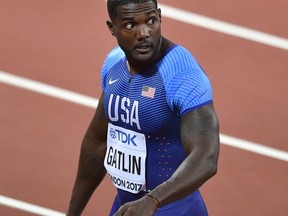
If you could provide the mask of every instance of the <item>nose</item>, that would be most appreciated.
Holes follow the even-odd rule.
[[[148,38],[150,35],[150,30],[148,26],[146,25],[141,25],[137,31],[137,40],[141,41],[142,40]]]

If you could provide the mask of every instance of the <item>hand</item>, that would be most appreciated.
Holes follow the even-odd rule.
[[[157,210],[157,205],[151,197],[145,196],[140,199],[135,201],[129,202],[123,205],[113,216],[153,216],[155,211]]]

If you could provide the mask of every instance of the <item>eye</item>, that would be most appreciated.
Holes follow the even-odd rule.
[[[127,30],[130,30],[135,26],[131,23],[127,23],[126,22],[125,27]]]
[[[147,23],[149,25],[154,25],[156,21],[155,18],[150,19]]]

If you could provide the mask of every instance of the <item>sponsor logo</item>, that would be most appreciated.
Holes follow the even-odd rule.
[[[137,146],[137,145],[134,140],[137,136],[136,135],[132,135],[128,133],[126,133],[117,129],[115,129],[111,128],[110,131],[110,136],[112,139],[116,139],[121,142],[121,143],[130,145],[132,144],[133,146]]]
[[[110,78],[109,82],[109,86],[110,85],[118,81],[119,79],[112,80],[114,79]]]

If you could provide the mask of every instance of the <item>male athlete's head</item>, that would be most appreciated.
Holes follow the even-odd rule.
[[[159,56],[162,38],[161,35],[161,12],[158,8],[156,0],[108,0],[107,4],[110,20],[107,21],[107,25],[112,35],[116,38],[119,45],[125,53],[128,61],[135,65],[140,65],[138,64],[146,65],[150,64],[156,60]]]

